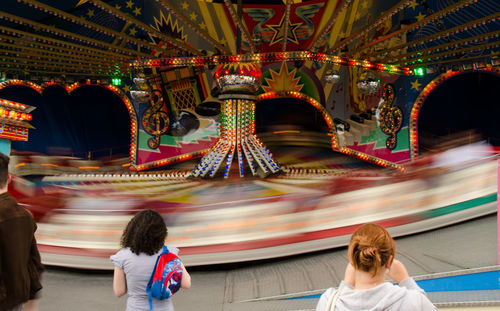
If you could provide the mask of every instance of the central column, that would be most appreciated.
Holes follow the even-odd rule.
[[[216,71],[215,78],[221,93],[219,97],[223,102],[221,109],[221,119],[220,138],[207,154],[203,157],[193,172],[193,177],[213,177],[223,169],[223,174],[226,179],[229,175],[230,169],[235,158],[237,157],[239,176],[244,177],[247,166],[252,174],[256,176],[260,172],[267,176],[280,171],[280,166],[273,160],[272,155],[254,133],[255,129],[255,92],[259,89],[261,80],[261,72],[258,64],[248,63],[237,63],[235,64],[220,64]]]

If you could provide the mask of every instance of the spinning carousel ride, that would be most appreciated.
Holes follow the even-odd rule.
[[[46,264],[109,269],[108,256],[116,250],[123,226],[138,209],[153,208],[164,214],[170,230],[168,243],[179,247],[188,266],[270,258],[340,246],[358,224],[369,221],[383,223],[395,236],[418,232],[494,212],[494,150],[482,150],[480,160],[437,171],[421,163],[420,133],[427,128],[419,117],[420,110],[443,84],[474,73],[498,82],[499,64],[500,5],[495,0],[405,0],[401,1],[337,0],[270,1],[130,0],[7,0],[0,10],[0,43],[4,54],[0,59],[0,98],[36,107],[33,124],[40,135],[26,143],[12,143],[12,171],[20,177],[10,192],[33,213],[38,221],[38,242]],[[118,131],[117,115],[103,109],[104,99],[80,100],[82,108],[63,113],[69,121],[57,120],[58,132],[48,121],[50,102],[63,101],[70,107],[80,94],[97,88],[118,99],[129,131]],[[113,147],[114,134],[131,141],[122,157],[96,158],[88,139],[101,140]],[[73,144],[71,152],[50,156],[47,144],[34,142],[51,138],[57,147]],[[481,129],[483,138],[495,138],[487,125]],[[84,123],[74,121],[109,113],[106,119],[92,119]],[[70,140],[59,133],[73,133]]]

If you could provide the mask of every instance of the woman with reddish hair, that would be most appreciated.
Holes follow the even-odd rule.
[[[435,306],[429,301],[424,292],[409,275],[403,264],[399,261],[394,259],[396,246],[394,241],[385,228],[375,224],[364,224],[355,231],[351,237],[348,249],[349,264],[347,266],[344,279],[337,290],[330,288],[321,296],[315,311],[327,311],[334,310],[338,311],[351,310],[403,310],[407,311],[416,310],[437,310]],[[395,285],[385,280],[387,276],[400,285]]]

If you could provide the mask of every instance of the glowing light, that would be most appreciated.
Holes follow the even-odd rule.
[[[423,67],[418,67],[413,69],[415,75],[418,76],[424,76],[425,74],[425,68]]]
[[[122,83],[122,82],[121,78],[112,78],[111,81],[112,81],[112,85],[116,86],[120,86]]]

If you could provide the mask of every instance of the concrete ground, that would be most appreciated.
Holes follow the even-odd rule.
[[[269,261],[247,263],[234,265],[195,267],[188,269],[192,277],[192,288],[178,293],[173,297],[176,311],[234,311],[267,310],[271,311],[292,310],[313,310],[318,299],[294,299],[284,300],[279,298],[299,295],[304,292],[321,293],[326,287],[337,286],[342,277],[347,262],[346,248],[332,250]],[[397,239],[397,256],[408,268],[410,275],[415,276],[497,265],[497,218],[495,214],[456,225]],[[39,304],[39,311],[125,310],[126,297],[116,298],[112,293],[112,272],[72,270],[49,267],[43,276],[44,289]],[[432,293],[429,297],[435,302],[462,302],[463,306],[458,308],[441,308],[445,310],[461,310],[473,300],[496,300],[497,304],[492,306],[487,303],[466,310],[498,310],[500,305],[500,291],[489,291],[489,293],[473,293],[452,295]]]

